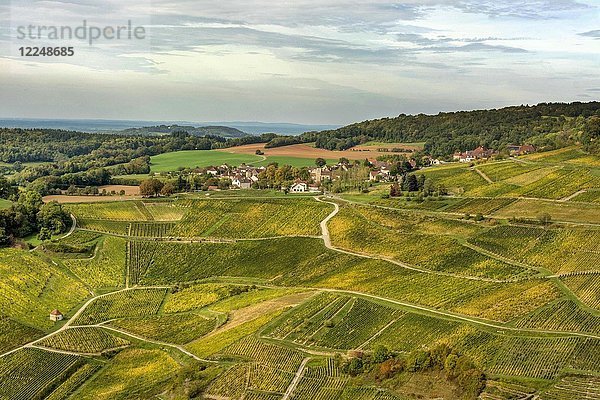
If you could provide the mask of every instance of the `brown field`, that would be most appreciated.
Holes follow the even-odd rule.
[[[121,190],[125,190],[125,196],[116,195],[112,196],[86,196],[84,195],[80,196],[58,195],[49,195],[42,198],[44,202],[56,201],[59,203],[85,203],[100,202],[137,199],[142,198],[139,194],[139,186],[114,185],[99,186],[100,193],[104,188],[109,193],[113,190],[118,193]]]
[[[399,143],[380,143],[378,144],[364,144],[355,146],[349,150],[358,151],[376,151],[379,149],[386,149],[389,151],[384,154],[390,154],[392,149],[401,149],[410,150],[414,151],[423,150],[424,146],[423,144]]]
[[[380,155],[391,154],[396,154],[398,153],[381,152],[377,151],[378,146],[358,146],[365,149],[360,150],[331,151],[310,146],[306,144],[299,144],[273,148],[265,149],[263,144],[252,144],[247,145],[223,149],[218,150],[220,151],[239,154],[255,154],[257,149],[263,151],[265,156],[275,156],[301,158],[316,158],[320,157],[326,159],[337,159],[344,157],[354,160],[364,160],[365,158],[374,159]]]

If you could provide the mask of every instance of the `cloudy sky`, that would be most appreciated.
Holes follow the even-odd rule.
[[[600,0],[506,0],[500,1],[442,0],[362,1],[336,0],[226,0],[222,1],[188,0],[0,0],[0,118],[80,118],[215,121],[248,121],[340,124],[403,113],[436,113],[440,111],[487,108],[547,101],[588,101],[600,99]],[[19,26],[80,26],[85,19],[89,27],[124,26],[129,21],[146,29],[145,40],[99,40],[91,46],[84,40],[23,39],[18,38]],[[19,46],[74,46],[74,57],[20,57]]]

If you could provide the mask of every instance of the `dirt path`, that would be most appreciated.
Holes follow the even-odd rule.
[[[85,310],[91,303],[100,298],[119,293],[124,291],[133,290],[158,288],[166,289],[170,287],[162,286],[151,286],[147,287],[144,287],[129,289],[126,288],[119,290],[107,293],[101,295],[97,295],[92,297],[83,304],[75,313],[72,317],[67,320],[65,324],[58,329],[42,337],[20,346],[14,349],[4,353],[0,355],[0,359],[1,358],[24,348],[31,347],[38,347],[37,344],[69,328],[75,321]],[[54,349],[57,352],[61,352],[63,351]],[[65,352],[65,354],[72,354],[69,352]],[[71,353],[73,354],[81,354],[83,353]]]
[[[64,239],[72,235],[75,230],[77,225],[77,221],[75,216],[72,214],[70,214],[71,219],[72,221],[72,225],[69,231],[63,236],[58,239]]]
[[[360,350],[364,349],[368,344],[378,337],[389,327],[399,320],[402,317],[397,317],[399,318],[396,318],[391,321],[377,332],[370,338],[358,347],[359,351]]]
[[[299,382],[302,377],[304,369],[306,365],[310,360],[310,357],[308,357],[303,359],[303,360],[292,381],[288,387],[283,397],[282,396],[282,400],[288,400],[297,386]]]
[[[580,190],[570,195],[559,200],[561,202],[565,202],[570,200],[574,198],[579,195],[587,192],[587,190]]]
[[[475,167],[471,170],[474,170],[476,172],[484,179],[489,183],[492,184],[495,182],[489,178],[486,174]]]
[[[119,329],[105,325],[99,324],[93,326],[99,328],[104,329],[118,333],[123,335],[128,336],[137,340],[145,342],[173,348],[185,354],[190,357],[194,358],[195,360],[210,363],[216,363],[216,361],[209,360],[203,359],[195,355],[187,350],[182,346],[165,342],[160,341],[151,339],[144,337]]]
[[[325,203],[331,204],[335,206],[335,208],[320,224],[322,232],[322,236],[325,246],[329,249],[341,253],[359,257],[385,261],[409,270],[412,270],[417,272],[465,279],[470,280],[497,283],[511,283],[521,280],[519,279],[510,279],[504,280],[463,275],[445,272],[428,270],[409,265],[389,257],[381,256],[341,249],[332,245],[330,235],[327,224],[339,211],[339,206],[337,203],[326,201],[315,197],[315,200]]]

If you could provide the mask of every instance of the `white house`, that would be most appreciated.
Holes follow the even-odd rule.
[[[54,321],[54,322],[63,320],[64,318],[63,314],[59,311],[60,310],[55,309],[50,312],[50,320]]]
[[[308,190],[308,186],[306,183],[302,182],[295,182],[290,188],[290,192],[297,193],[307,192]]]

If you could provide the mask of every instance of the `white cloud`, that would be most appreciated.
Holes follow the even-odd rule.
[[[242,119],[321,123],[343,123],[365,118],[409,112],[432,112],[556,100],[571,101],[598,94],[587,89],[600,87],[597,71],[600,66],[597,36],[599,9],[596,1],[554,0],[457,1],[443,0],[366,1],[338,0],[299,0],[292,2],[233,0],[218,2],[203,0],[157,0],[149,1],[85,0],[81,1],[21,0],[0,9],[4,29],[0,31],[0,61],[2,90],[0,105],[1,117],[39,116],[205,120]],[[79,24],[84,19],[98,25],[122,25],[129,19],[148,28],[147,41],[103,41],[92,47],[77,41],[65,43],[76,47],[76,57],[27,59],[18,55],[14,27],[23,24]],[[15,100],[24,92],[35,94],[25,101]],[[52,93],[52,103],[43,94]]]

